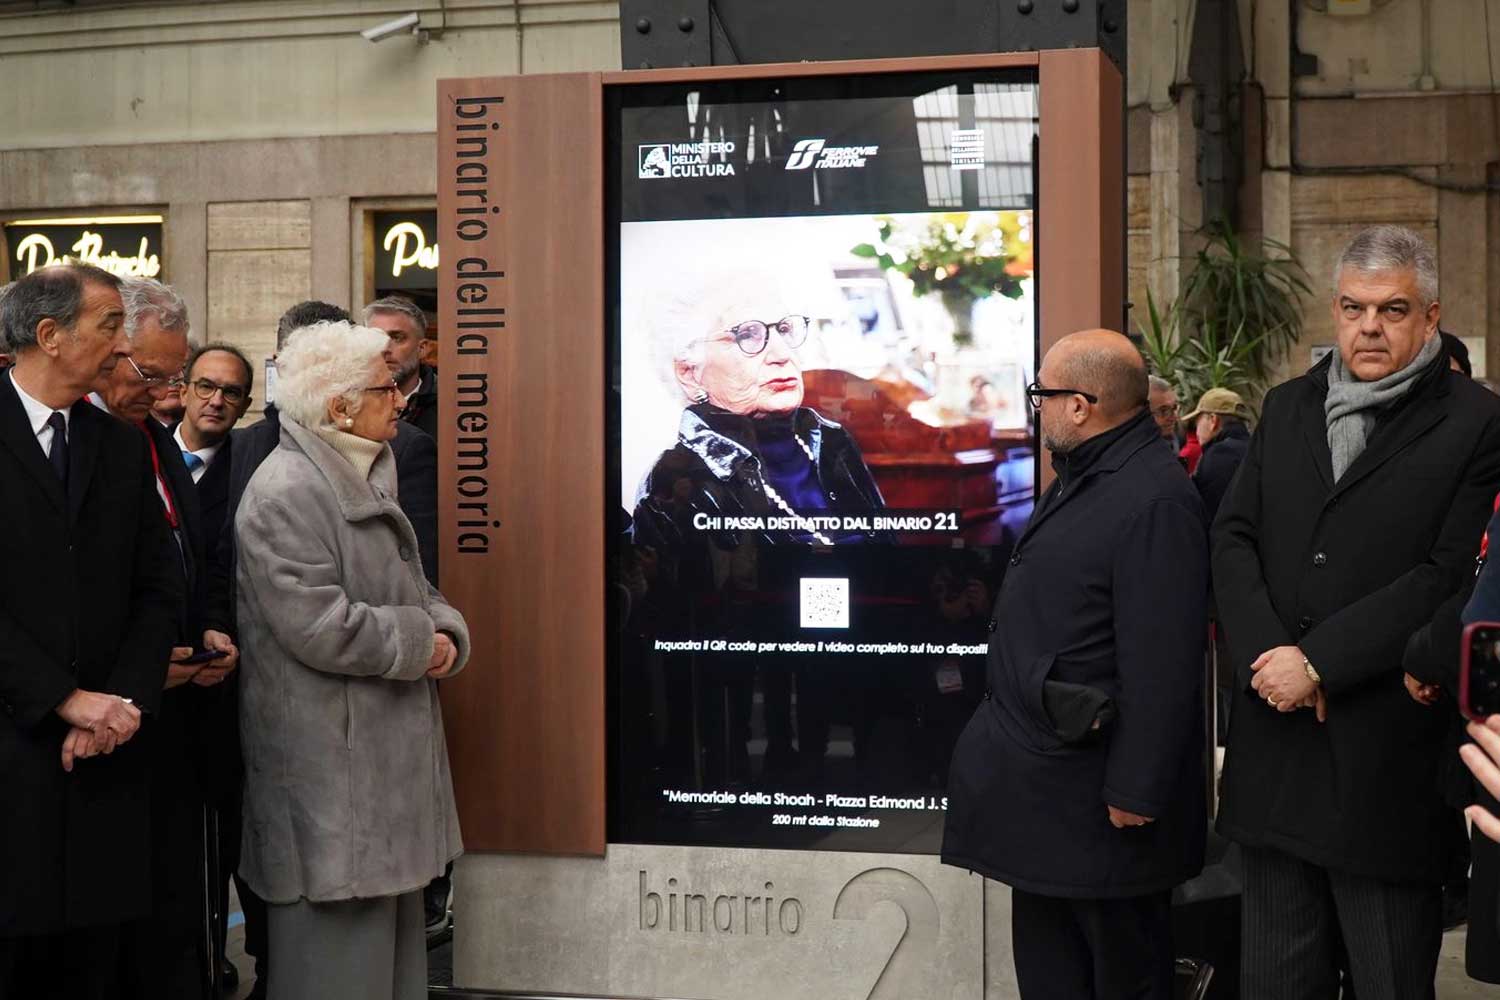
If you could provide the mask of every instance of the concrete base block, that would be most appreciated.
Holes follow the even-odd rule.
[[[604,859],[500,855],[466,855],[455,867],[455,985],[472,988],[698,1000],[1006,1000],[1017,997],[1010,950],[1008,889],[924,856],[629,845],[611,845]]]

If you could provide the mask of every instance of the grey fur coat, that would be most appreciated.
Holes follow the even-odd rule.
[[[436,684],[426,676],[436,629],[451,634],[459,653],[454,674],[469,657],[468,629],[463,619],[424,578],[414,531],[396,502],[396,467],[389,446],[376,458],[367,482],[333,446],[283,415],[280,445],[251,478],[236,515],[238,610],[242,655],[240,724],[246,769],[241,876],[269,903],[346,900],[396,895],[424,886],[462,851]]]

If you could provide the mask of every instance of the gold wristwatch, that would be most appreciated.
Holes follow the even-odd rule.
[[[1316,686],[1321,686],[1321,677],[1308,659],[1304,655],[1304,668],[1307,676]]]

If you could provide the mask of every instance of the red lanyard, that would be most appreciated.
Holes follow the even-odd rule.
[[[171,528],[175,530],[179,528],[179,518],[172,499],[172,495],[169,485],[162,476],[158,451],[153,438],[145,426],[139,427],[148,440],[153,469],[164,503],[166,520]]]

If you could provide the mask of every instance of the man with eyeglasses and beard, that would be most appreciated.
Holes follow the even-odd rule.
[[[1207,530],[1200,497],[1162,439],[1149,411],[1147,373],[1139,353],[1123,335],[1092,329],[1066,336],[1049,350],[1028,393],[1057,474],[1012,552],[992,615],[985,696],[957,742],[950,771],[942,861],[1011,885],[1013,952],[1021,997],[1168,1000],[1172,995],[1174,963],[1170,923],[1170,891],[1202,867],[1207,825],[1201,723],[1208,571]]]

